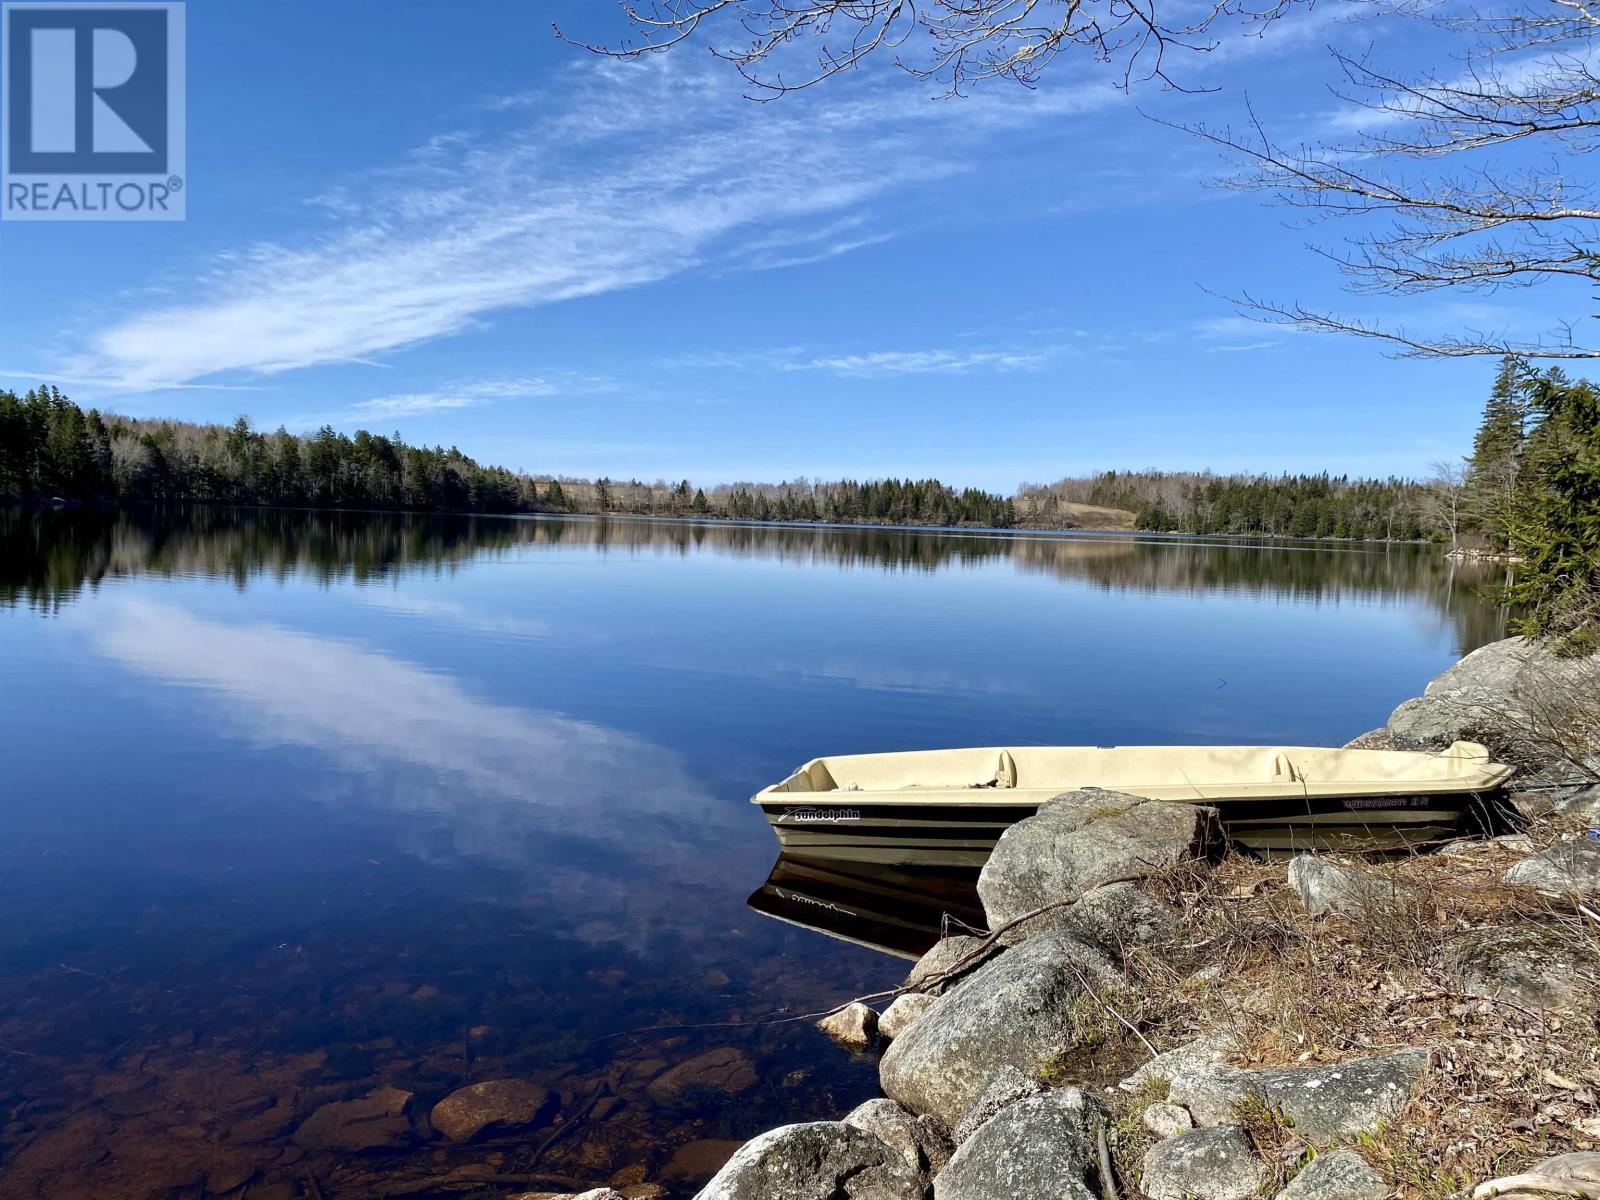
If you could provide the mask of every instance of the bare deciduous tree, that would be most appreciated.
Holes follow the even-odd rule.
[[[1244,172],[1229,182],[1242,189],[1268,191],[1316,221],[1366,217],[1368,227],[1335,249],[1316,248],[1335,263],[1355,293],[1395,296],[1526,287],[1555,280],[1600,284],[1600,203],[1574,166],[1600,144],[1600,81],[1594,57],[1600,12],[1579,0],[1511,0],[1516,7],[1500,15],[1450,15],[1446,7],[1389,8],[1384,20],[1418,18],[1463,41],[1456,68],[1409,75],[1384,70],[1369,59],[1334,53],[1343,81],[1334,92],[1350,104],[1350,137],[1294,147],[1277,143],[1253,111],[1244,132],[1186,127],[1243,160]],[[1354,333],[1386,340],[1406,356],[1517,355],[1526,359],[1600,358],[1600,347],[1579,334],[1579,322],[1591,319],[1586,287],[1579,312],[1545,336],[1529,339],[1484,329],[1433,338],[1367,319],[1343,317],[1303,305],[1244,296],[1240,305],[1253,315],[1314,331]]]
[[[1429,495],[1433,519],[1449,533],[1452,551],[1459,549],[1459,535],[1462,511],[1469,474],[1461,462],[1441,459],[1432,465],[1433,474],[1428,483]]]
[[[626,58],[669,49],[694,39],[706,40],[715,55],[733,64],[762,99],[824,81],[882,53],[915,77],[938,81],[957,95],[969,84],[1000,77],[1030,85],[1062,54],[1076,49],[1121,69],[1124,85],[1149,78],[1180,87],[1166,69],[1170,50],[1207,51],[1225,26],[1252,27],[1275,19],[1305,0],[1204,0],[1199,5],[1175,0],[930,0],[919,5],[911,0],[653,0],[643,5],[623,4],[637,39],[617,46],[577,42],[597,52]],[[780,57],[805,42],[815,49],[797,73],[785,78]]]

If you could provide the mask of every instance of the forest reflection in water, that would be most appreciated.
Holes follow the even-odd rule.
[[[231,1196],[270,1186],[346,1200],[387,1195],[454,1196],[647,1180],[687,1197],[738,1140],[780,1121],[836,1116],[873,1094],[873,1064],[832,1049],[805,1021],[764,1024],[898,983],[908,957],[948,923],[981,920],[967,879],[848,881],[782,860],[749,795],[816,753],[1023,742],[1341,741],[1362,731],[1459,653],[1504,633],[1493,568],[1451,563],[1436,548],[638,520],[470,518],[194,508],[162,512],[0,511],[0,779],[0,1167],[0,1200]],[[506,1076],[532,1082],[555,1097],[539,1125],[454,1143],[428,1130],[430,1106],[463,1084]],[[378,1090],[411,1097],[373,1146],[332,1145],[302,1132],[312,1114]]]
[[[0,509],[0,601],[53,609],[106,579],[143,574],[225,576],[243,587],[253,578],[302,574],[324,583],[369,581],[408,571],[450,572],[473,560],[511,553],[523,547],[591,546],[602,552],[684,554],[696,551],[814,565],[917,571],[1005,560],[1026,571],[1093,584],[1109,591],[1272,594],[1334,603],[1344,596],[1405,596],[1423,600],[1454,628],[1461,652],[1507,635],[1509,617],[1493,598],[1509,578],[1503,564],[1449,558],[1434,545],[1176,537],[1145,534],[1081,534],[794,525],[628,518],[505,518],[194,507],[163,512],[35,512]]]

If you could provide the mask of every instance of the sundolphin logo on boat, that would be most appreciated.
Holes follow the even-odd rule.
[[[827,809],[809,807],[786,809],[782,819],[799,823],[835,823],[861,820],[861,812],[856,808]]]

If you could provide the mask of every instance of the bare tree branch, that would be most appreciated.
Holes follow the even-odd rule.
[[[636,37],[617,46],[566,38],[596,53],[627,58],[671,49],[692,39],[705,38],[715,56],[733,65],[761,99],[768,99],[825,81],[884,51],[892,53],[894,65],[918,78],[940,82],[952,96],[981,81],[1005,78],[1031,87],[1059,55],[1078,48],[1094,61],[1121,66],[1123,87],[1151,79],[1185,91],[1166,67],[1171,51],[1207,52],[1224,24],[1258,25],[1277,19],[1303,0],[1210,0],[1196,8],[1169,0],[1170,13],[1160,0],[929,0],[920,7],[911,0],[653,0],[646,6],[622,5]],[[787,49],[811,43],[815,55],[798,76],[785,78],[780,61]]]

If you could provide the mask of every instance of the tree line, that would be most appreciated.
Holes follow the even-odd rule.
[[[0,499],[119,503],[197,503],[472,513],[609,513],[820,522],[1008,527],[1018,520],[1012,500],[977,489],[958,490],[935,479],[737,484],[705,489],[663,482],[559,479],[480,464],[456,448],[411,446],[400,437],[358,431],[351,437],[326,426],[308,435],[258,431],[244,416],[227,425],[131,419],[82,409],[52,385],[25,392],[0,391]]]
[[[1328,475],[1215,475],[1208,472],[1110,471],[1086,478],[1067,478],[1046,486],[1025,487],[1035,511],[1048,515],[1052,504],[1078,503],[1130,510],[1137,529],[1194,534],[1411,541],[1443,536],[1433,514],[1431,494],[1425,485],[1402,479],[1370,480]]]
[[[1558,636],[1574,652],[1600,648],[1600,392],[1591,382],[1571,379],[1558,368],[1542,370],[1514,357],[1503,360],[1487,401],[1472,452],[1460,470],[1444,469],[1435,485],[1453,521],[1453,540],[1466,551],[1478,550],[1521,560],[1507,594],[1524,610],[1527,631]]]

